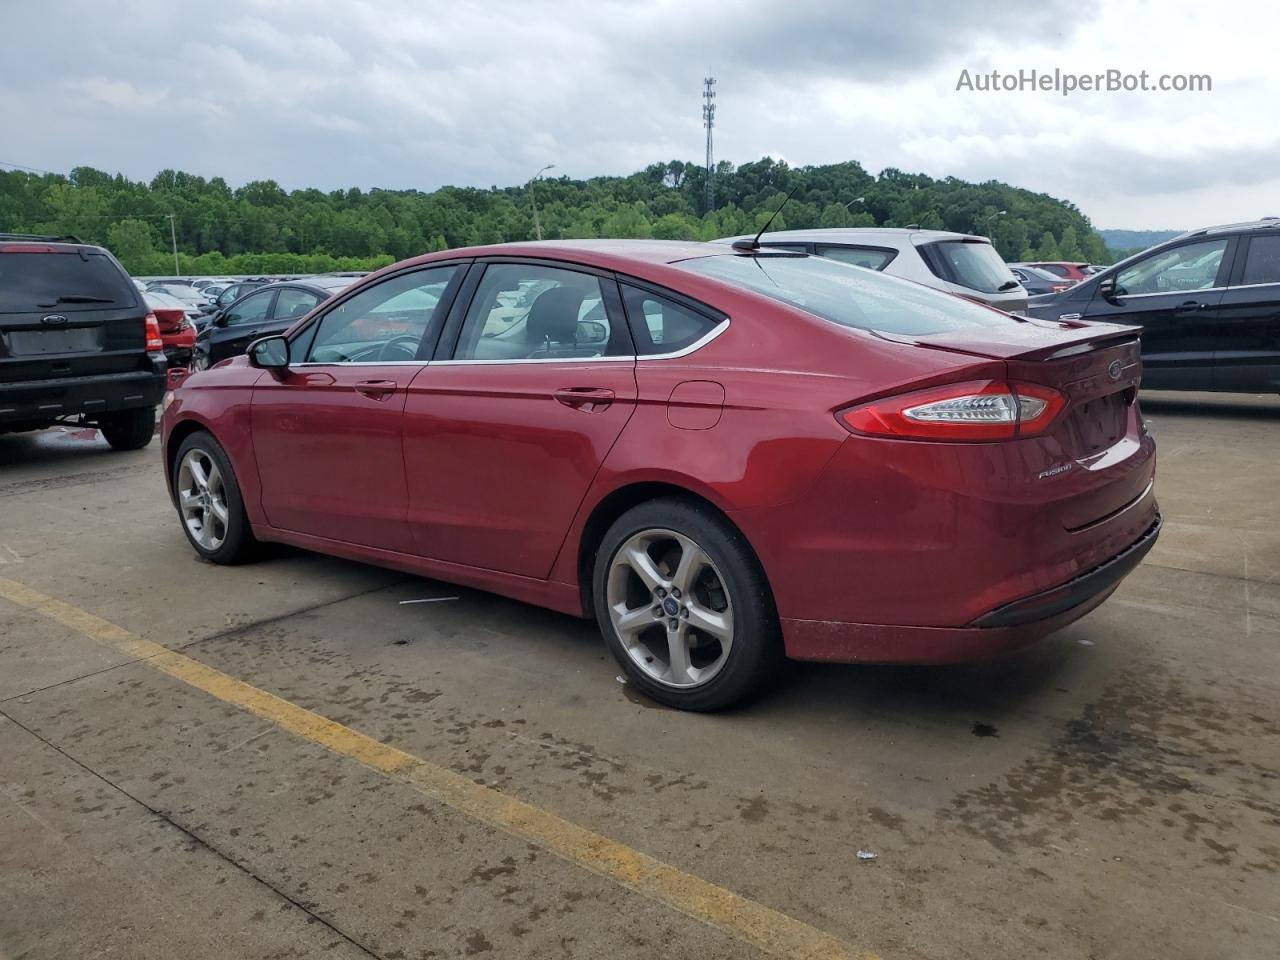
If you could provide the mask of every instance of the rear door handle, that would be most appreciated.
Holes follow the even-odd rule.
[[[566,406],[588,412],[596,412],[605,409],[612,404],[616,396],[612,389],[587,387],[559,388],[553,394],[556,400]]]
[[[384,400],[391,396],[397,389],[397,381],[389,380],[370,380],[355,383],[353,388],[358,393],[375,400]]]

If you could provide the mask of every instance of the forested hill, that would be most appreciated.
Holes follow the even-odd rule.
[[[109,246],[137,274],[173,272],[168,214],[172,213],[184,273],[302,272],[373,267],[425,251],[475,244],[530,239],[535,233],[531,200],[536,198],[543,238],[644,237],[705,240],[755,230],[796,184],[799,188],[772,228],[910,225],[989,235],[1006,259],[1064,259],[1109,263],[1106,247],[1089,222],[1072,204],[994,181],[978,184],[887,169],[873,177],[856,162],[798,168],[766,158],[739,166],[721,162],[715,178],[715,210],[706,211],[704,168],[685,162],[657,163],[627,177],[541,179],[533,186],[477,188],[445,187],[432,191],[282,189],[275,181],[256,181],[234,189],[224,182],[166,169],[146,184],[81,166],[64,176],[0,171],[0,231],[68,234]]]

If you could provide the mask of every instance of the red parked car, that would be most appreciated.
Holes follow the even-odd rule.
[[[168,483],[186,534],[201,557],[228,564],[245,558],[256,541],[277,541],[476,587],[598,621],[607,643],[633,683],[657,700],[690,710],[719,708],[760,690],[783,657],[837,661],[946,662],[983,656],[1040,637],[1100,605],[1152,546],[1161,524],[1153,490],[1155,449],[1138,409],[1139,347],[1134,327],[1018,318],[882,274],[800,253],[661,241],[584,241],[494,246],[435,253],[388,267],[322,304],[283,335],[262,338],[244,355],[194,375],[166,399],[163,432]]]
[[[1050,261],[1052,262],[1028,262],[1024,265],[1044,270],[1059,277],[1069,280],[1074,283],[1093,275],[1097,268],[1087,263]]]
[[[190,311],[183,302],[172,296],[156,291],[148,291],[143,294],[152,315],[157,321],[165,354],[170,368],[189,368],[191,364],[197,333]]]

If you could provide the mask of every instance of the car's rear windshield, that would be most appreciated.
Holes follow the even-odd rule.
[[[936,242],[930,245],[943,261],[950,275],[943,278],[979,292],[988,293],[1002,292],[1012,289],[1016,281],[1008,267],[993,247],[987,242],[966,240]]]
[[[77,253],[0,252],[0,313],[55,311],[59,313],[135,306],[137,293],[128,278],[114,262],[101,254],[89,254],[83,258]]]
[[[912,282],[819,257],[795,256],[715,256],[683,261],[678,266],[709,277],[743,287],[846,327],[912,336],[923,335],[976,326],[993,327],[1012,322],[1004,314]]]

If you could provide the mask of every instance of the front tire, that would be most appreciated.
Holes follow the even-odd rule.
[[[251,558],[257,547],[243,504],[241,492],[229,459],[220,444],[207,431],[197,431],[186,438],[178,448],[172,478],[174,501],[187,538],[198,554],[211,562],[222,564],[236,564]]]
[[[137,450],[145,447],[151,442],[156,426],[156,412],[154,407],[145,407],[104,416],[99,422],[98,429],[112,448],[119,451]]]
[[[716,711],[760,694],[777,674],[783,655],[778,621],[767,579],[743,535],[711,507],[672,498],[643,503],[621,516],[606,532],[594,562],[593,593],[596,617],[605,641],[632,683],[649,697],[668,706],[694,711]]]

